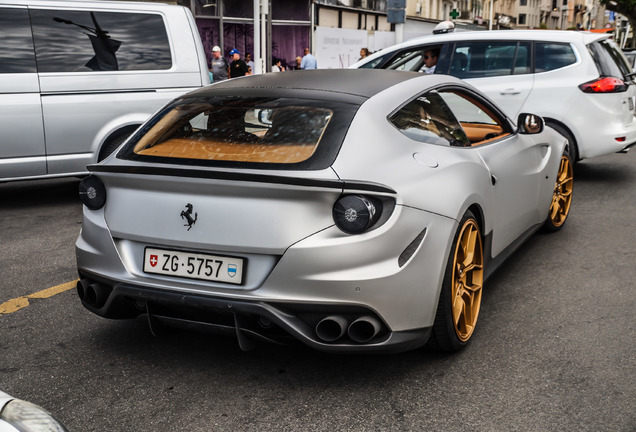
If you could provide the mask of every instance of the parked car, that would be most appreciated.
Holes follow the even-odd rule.
[[[86,173],[86,165],[103,159],[158,109],[174,98],[210,82],[207,65],[197,27],[190,11],[184,7],[157,3],[87,1],[27,0],[0,0],[0,38],[3,42],[0,48],[0,181],[80,175]]]
[[[401,351],[427,344],[445,350],[460,350],[471,338],[479,313],[483,281],[531,234],[544,225],[550,232],[560,229],[567,219],[572,198],[572,168],[564,137],[544,126],[540,117],[522,112],[515,123],[471,85],[449,76],[373,70],[316,70],[246,77],[210,86],[175,100],[142,126],[120,150],[100,164],[89,166],[90,175],[80,182],[80,195],[84,203],[82,231],[76,243],[79,298],[88,310],[106,318],[131,318],[146,314],[151,322],[188,322],[235,329],[243,348],[252,337],[283,342],[291,336],[316,349],[327,351]]]
[[[40,407],[32,403],[14,398],[0,390],[0,432],[67,432],[67,429],[47,411]]]
[[[621,51],[627,60],[628,64],[632,69],[632,70],[636,71],[636,50],[630,49],[626,50]]]
[[[424,63],[423,55],[427,49],[437,49],[440,53],[435,73],[452,75],[465,80],[485,93],[513,119],[522,112],[531,112],[542,116],[546,124],[561,133],[570,143],[569,153],[574,161],[617,152],[625,152],[636,143],[636,122],[634,118],[636,91],[631,68],[610,35],[575,31],[557,31],[516,30],[512,31],[465,32],[426,36],[384,49],[350,67],[355,68],[374,68],[419,71]]]

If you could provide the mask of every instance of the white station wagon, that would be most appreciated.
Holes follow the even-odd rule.
[[[636,86],[632,80],[634,72],[616,44],[607,35],[586,32],[560,31],[514,30],[516,31],[463,32],[426,36],[384,49],[351,66],[353,68],[374,68],[416,71],[423,70],[426,51],[440,52],[434,74],[448,74],[465,80],[486,94],[502,108],[511,119],[522,112],[532,112],[542,116],[546,124],[561,133],[570,143],[569,154],[574,161],[617,152],[625,152],[636,143],[636,122],[634,118]]]

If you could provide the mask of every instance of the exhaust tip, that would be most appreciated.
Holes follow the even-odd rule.
[[[108,295],[107,291],[105,287],[97,283],[92,283],[84,287],[84,296],[83,300],[89,305],[93,307],[98,308],[102,307],[105,303],[107,299]]]
[[[86,290],[87,285],[88,287],[89,281],[85,279],[79,279],[76,285],[77,294],[81,300],[85,300]]]
[[[345,334],[348,323],[344,317],[333,315],[335,316],[329,316],[321,320],[316,326],[315,330],[318,337],[325,342],[333,342],[339,339]]]
[[[381,329],[381,323],[375,318],[371,316],[363,316],[352,322],[348,329],[348,336],[354,341],[358,343],[364,343],[369,341],[377,335]]]

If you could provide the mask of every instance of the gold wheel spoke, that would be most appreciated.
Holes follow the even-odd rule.
[[[452,317],[458,339],[466,342],[472,334],[479,312],[481,300],[481,292],[483,284],[483,253],[479,228],[474,220],[468,220],[461,228],[455,253],[454,269],[452,291]]]

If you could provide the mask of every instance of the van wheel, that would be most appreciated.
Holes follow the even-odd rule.
[[[572,163],[576,163],[579,159],[579,154],[578,150],[577,145],[571,133],[564,127],[558,124],[553,123],[549,122],[551,123],[547,123],[547,126],[551,127],[568,140],[568,147],[567,151],[569,154]]]
[[[101,161],[107,157],[117,149],[132,133],[135,129],[123,132],[111,138],[105,142],[100,151],[98,158],[98,162]]]
[[[460,223],[454,238],[453,246],[448,260],[437,309],[436,316],[428,346],[434,349],[444,351],[457,351],[465,347],[473,334],[477,321],[482,297],[484,257],[481,232],[475,217],[471,211],[467,211]]]

